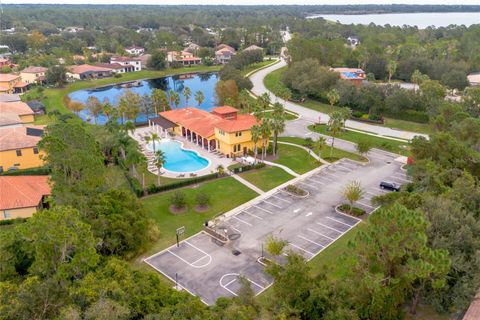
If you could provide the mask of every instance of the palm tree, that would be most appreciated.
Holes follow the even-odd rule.
[[[255,163],[257,162],[258,150],[258,141],[260,140],[261,134],[261,129],[259,125],[255,125],[251,127],[251,138],[253,143],[254,141],[254,155]]]
[[[190,88],[189,87],[185,87],[183,90],[183,94],[185,98],[185,106],[188,107],[188,103],[192,93]]]
[[[173,90],[169,90],[168,97],[169,102],[170,104],[170,108],[173,109],[173,107],[175,99],[176,92]]]
[[[151,137],[149,136],[145,136],[144,139],[146,144],[148,145],[150,142],[151,141]]]
[[[152,113],[152,100],[150,96],[146,93],[141,97],[141,99],[140,110],[146,115],[147,119],[147,123],[148,123],[150,114]]]
[[[335,89],[331,89],[327,94],[327,99],[332,107],[339,101],[340,97],[340,96],[337,90]]]
[[[270,107],[271,101],[270,97],[268,93],[263,93],[258,99],[258,103],[260,108],[262,109],[263,113]]]
[[[156,151],[155,148],[155,141],[158,140],[159,140],[159,136],[158,134],[154,132],[155,133],[151,133],[150,138],[153,144],[153,149],[154,153]]]
[[[122,125],[124,123],[125,119],[125,113],[128,107],[127,101],[122,97],[121,97],[118,103],[117,109],[122,120],[121,121]]]
[[[125,124],[125,131],[128,135],[128,132],[132,132],[130,133],[134,134],[136,128],[132,121],[127,121]]]
[[[349,214],[351,214],[352,213],[354,204],[362,198],[363,194],[364,193],[361,185],[359,181],[351,181],[350,183],[346,185],[342,191],[342,194],[347,201],[349,201],[350,206],[349,209]]]
[[[273,132],[274,140],[273,151],[273,155],[275,156],[277,155],[278,147],[278,135],[284,131],[285,129],[285,123],[286,119],[285,112],[283,105],[277,102],[273,105],[273,110],[271,120],[271,128]]]
[[[196,91],[194,98],[196,101],[198,106],[200,106],[203,102],[205,99],[204,95],[202,91]]]
[[[326,139],[324,137],[320,136],[319,136],[317,140],[315,142],[315,147],[318,151],[318,157],[321,158],[321,153],[326,143]]]
[[[332,136],[331,150],[330,154],[330,158],[332,158],[335,138],[340,131],[342,130],[344,122],[344,116],[343,112],[339,111],[334,111],[330,116],[330,118],[327,124],[329,130]]]
[[[261,135],[262,139],[262,159],[263,161],[267,154],[267,148],[269,143],[269,139],[271,135],[271,120],[267,118],[264,118],[260,126]]]
[[[97,124],[97,119],[102,110],[103,106],[98,99],[94,96],[89,96],[91,97],[88,97],[86,105],[90,113],[94,118],[94,123]]]
[[[158,172],[157,173],[157,185],[160,185],[160,170],[163,166],[166,160],[166,157],[163,151],[161,150],[157,150],[154,155],[154,164],[157,168]]]
[[[217,172],[219,176],[223,176],[225,174],[225,170],[223,166],[224,165],[219,164],[221,165],[218,165],[216,169],[217,169]]]

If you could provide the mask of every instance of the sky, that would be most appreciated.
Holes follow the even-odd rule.
[[[188,4],[218,5],[218,4],[227,5],[263,5],[267,4],[280,5],[290,4],[305,5],[328,4],[335,4],[339,5],[346,4],[391,4],[393,3],[400,4],[461,4],[480,5],[480,0],[401,0],[397,1],[375,0],[138,0],[134,1],[128,0],[2,0],[0,2],[5,4],[12,3],[18,4],[21,3],[27,3],[42,4],[46,3],[69,4],[147,4],[158,4],[169,5],[173,4],[177,5]]]

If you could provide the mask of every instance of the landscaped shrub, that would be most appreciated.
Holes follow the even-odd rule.
[[[210,197],[208,194],[201,192],[203,193],[198,193],[196,196],[196,204],[200,207],[207,207],[210,203]]]
[[[359,111],[356,111],[352,112],[352,117],[357,118],[361,118],[363,115],[363,113]]]
[[[136,195],[138,197],[139,197],[143,196],[144,192],[144,191],[140,183],[136,178],[132,177],[127,173],[129,172],[123,171],[125,172],[125,176],[128,182],[131,189]]]
[[[405,110],[403,111],[398,113],[390,114],[388,115],[394,118],[406,121],[410,121],[420,123],[428,123],[429,121],[429,117],[427,113],[421,111],[411,110]]]
[[[25,169],[10,171],[6,171],[2,173],[1,174],[1,175],[8,176],[15,176],[34,175],[34,176],[49,175],[50,173],[50,168],[49,168],[45,166],[43,167]]]
[[[15,218],[17,219],[1,220],[0,222],[0,226],[9,225],[18,224],[26,222],[28,218]]]
[[[180,180],[176,182],[171,183],[158,186],[154,185],[150,185],[147,189],[147,192],[150,194],[166,191],[175,189],[202,182],[215,179],[219,177],[217,173],[207,175],[193,178],[184,180]]]
[[[302,196],[306,196],[308,192],[294,185],[287,185],[285,189],[286,191],[295,195]]]
[[[246,165],[238,167],[234,167],[230,169],[232,172],[237,173],[243,172],[254,169],[259,169],[265,167],[265,164],[263,163],[258,163],[254,165]]]
[[[185,193],[181,192],[182,191],[178,191],[174,193],[173,193],[171,197],[170,198],[171,205],[176,209],[181,209],[185,207],[186,205],[186,198]]]
[[[338,207],[338,210],[344,213],[352,215],[357,217],[361,216],[366,213],[365,210],[362,209],[357,207],[353,207],[350,214],[350,205],[348,204],[343,204]]]

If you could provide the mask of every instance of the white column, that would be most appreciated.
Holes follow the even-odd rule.
[[[207,140],[207,146],[209,153],[210,151],[210,142],[211,141]]]
[[[204,138],[202,136],[201,146],[203,150],[204,148]]]

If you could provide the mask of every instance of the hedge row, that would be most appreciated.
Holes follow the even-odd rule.
[[[206,181],[215,179],[219,177],[218,173],[214,173],[212,174],[206,175],[179,181],[163,185],[158,186],[154,185],[150,185],[147,189],[148,194],[158,193],[161,192],[175,189]]]
[[[23,223],[28,220],[26,219],[28,218],[15,218],[17,219],[1,220],[0,222],[0,226],[10,225]]]
[[[126,171],[124,171],[125,175],[126,178],[132,191],[136,194],[137,197],[140,197],[144,195],[144,191],[139,181],[135,178],[130,176],[128,172]]]
[[[258,163],[254,165],[248,165],[240,167],[232,168],[234,169],[230,170],[236,174],[242,172],[249,171],[247,170],[257,169],[265,167],[265,164],[263,163]]]
[[[45,166],[43,167],[25,169],[9,171],[2,172],[1,175],[8,176],[15,176],[34,175],[34,176],[49,175],[50,173],[50,168],[49,168]]]
[[[401,111],[403,112],[387,114],[393,118],[401,120],[414,122],[421,123],[428,123],[429,121],[429,115],[426,113],[421,111],[411,110],[410,110]]]

